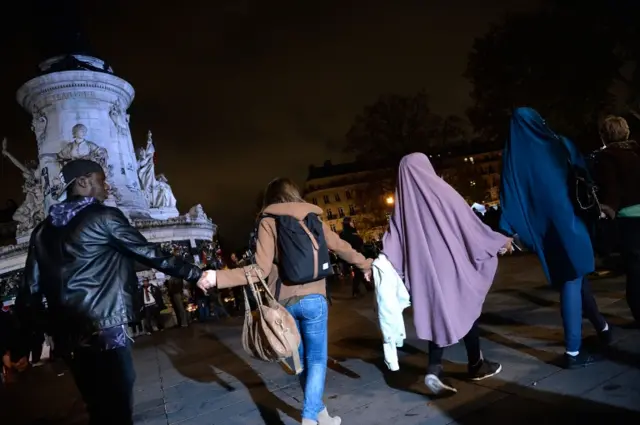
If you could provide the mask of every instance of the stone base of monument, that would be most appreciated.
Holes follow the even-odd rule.
[[[21,234],[17,234],[16,237],[16,241],[18,245],[28,243],[30,239],[31,233],[31,231],[29,231],[29,232]]]
[[[189,246],[195,252],[203,241],[211,241],[215,235],[217,227],[202,211],[201,206],[197,205],[191,209],[189,213],[165,220],[147,219],[133,219],[133,225],[151,242],[161,243],[168,242],[174,242]],[[0,247],[0,278],[19,272],[24,268],[28,249],[29,235],[26,235],[18,244]]]
[[[174,207],[167,208],[149,208],[149,214],[152,219],[161,220],[166,220],[179,217],[180,215],[178,210]]]

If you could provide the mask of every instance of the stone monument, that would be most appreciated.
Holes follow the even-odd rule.
[[[21,162],[12,155],[6,139],[2,143],[2,155],[22,171],[24,178],[23,192],[26,198],[12,216],[18,225],[16,237],[18,244],[0,248],[0,279],[13,279],[25,265],[27,243],[31,230],[45,218],[50,205],[54,204],[61,186],[59,177],[62,166],[70,160],[79,158],[90,159],[102,165],[111,189],[108,203],[121,209],[148,240],[167,246],[179,246],[191,252],[196,260],[199,256],[198,249],[210,243],[216,231],[216,225],[206,215],[200,205],[193,207],[183,216],[178,211],[176,198],[164,174],[156,174],[154,160],[155,148],[150,131],[145,146],[135,155],[127,111],[134,97],[134,89],[128,82],[115,75],[112,68],[102,60],[85,54],[65,54],[48,59],[40,64],[40,74],[23,85],[17,92],[17,99],[20,105],[32,115],[32,126],[38,149],[38,162]]]

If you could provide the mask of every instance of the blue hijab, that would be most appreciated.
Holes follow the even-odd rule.
[[[587,228],[583,220],[576,215],[569,185],[572,166],[587,169],[584,159],[571,141],[554,133],[537,111],[530,108],[519,108],[514,111],[510,125],[510,135],[503,150],[500,198],[502,211],[500,228],[509,235],[517,234],[524,245],[537,254],[550,283],[556,285],[583,277],[595,269],[593,248]]]

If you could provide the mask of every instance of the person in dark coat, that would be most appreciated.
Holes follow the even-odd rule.
[[[353,249],[359,253],[362,253],[364,248],[364,240],[357,234],[357,230],[351,217],[345,217],[343,220],[343,229],[340,234],[340,238],[350,244]],[[366,283],[363,273],[357,269],[354,268],[352,284],[352,296],[357,297],[360,293],[360,286],[362,283],[369,292],[371,289]],[[351,266],[344,264],[349,267]]]
[[[147,329],[147,333],[150,334],[153,332],[153,322],[155,322],[157,327],[160,331],[164,331],[164,326],[160,312],[166,308],[161,291],[157,286],[150,284],[149,279],[144,279],[142,285],[139,290],[139,296],[142,308],[143,315]]]

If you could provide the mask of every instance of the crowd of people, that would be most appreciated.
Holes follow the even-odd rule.
[[[564,366],[569,369],[588,366],[600,357],[581,349],[583,314],[591,321],[604,347],[611,343],[611,328],[597,308],[587,277],[595,268],[590,225],[602,219],[615,219],[625,231],[621,244],[627,272],[627,299],[635,320],[639,318],[640,265],[637,232],[640,227],[640,197],[635,190],[640,180],[640,149],[630,138],[627,123],[619,117],[607,117],[600,132],[605,144],[591,173],[572,141],[554,132],[537,112],[527,107],[514,110],[504,151],[499,216],[491,216],[497,222],[485,224],[454,189],[437,175],[427,156],[417,152],[401,159],[397,176],[394,210],[380,246],[372,245],[368,254],[350,219],[346,219],[340,236],[320,220],[323,210],[304,201],[294,182],[282,177],[268,183],[251,250],[251,260],[268,280],[268,290],[294,320],[300,334],[299,355],[303,366],[300,381],[304,394],[302,421],[303,425],[340,425],[341,419],[328,413],[323,397],[328,357],[329,301],[326,278],[331,275],[331,252],[336,270],[354,275],[354,297],[363,281],[376,290],[381,321],[403,321],[398,299],[403,291],[386,291],[387,280],[372,277],[372,271],[385,258],[391,263],[394,276],[411,299],[417,337],[429,342],[425,384],[435,395],[455,391],[446,378],[442,363],[443,349],[462,340],[466,346],[469,380],[484,380],[501,372],[502,364],[482,354],[478,319],[497,270],[499,256],[512,253],[515,237],[538,257],[550,285],[559,291],[565,343]],[[53,337],[57,354],[67,362],[88,409],[92,424],[132,424],[134,372],[128,326],[145,317],[149,331],[162,310],[162,293],[146,281],[139,290],[134,265],[135,261],[173,277],[167,290],[181,327],[189,324],[182,295],[184,282],[198,287],[201,299],[216,291],[237,291],[255,278],[234,255],[228,269],[204,270],[147,242],[119,210],[103,205],[109,189],[101,165],[85,160],[70,161],[62,170],[66,200],[51,207],[49,217],[34,230],[13,318],[24,336],[40,331],[38,317],[44,296],[48,303],[48,334]],[[590,175],[594,177],[600,189],[592,190]]]

